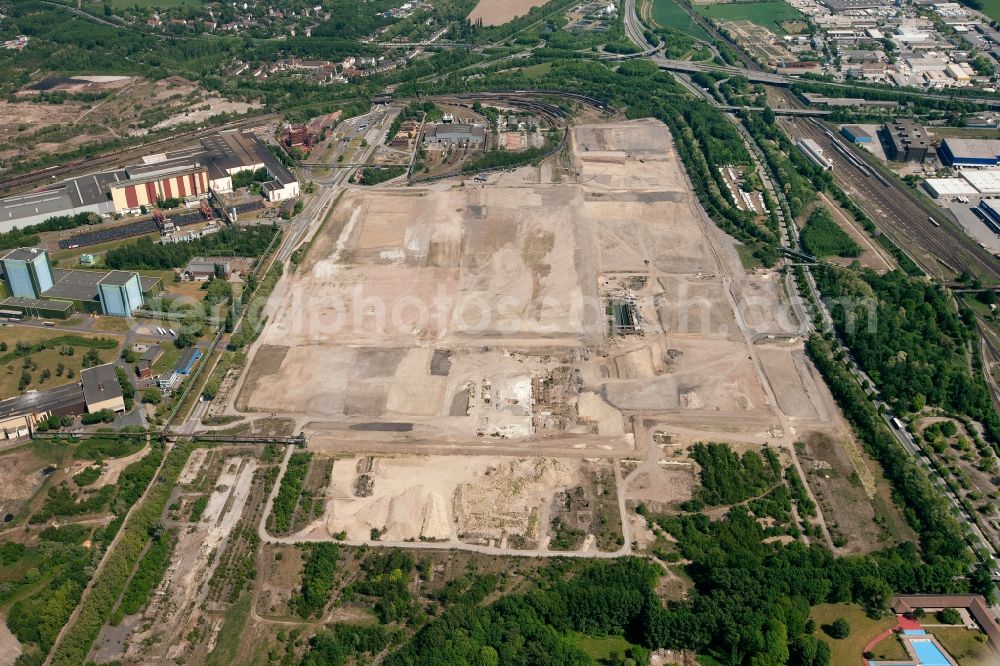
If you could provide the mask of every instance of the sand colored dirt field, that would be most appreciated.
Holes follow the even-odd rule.
[[[822,399],[819,387],[822,381],[807,358],[801,340],[770,345],[759,345],[757,352],[771,386],[780,386],[784,389],[776,392],[779,407],[785,415],[790,418],[814,421],[828,421],[832,418],[828,407]]]
[[[580,461],[567,461],[548,458],[501,458],[482,456],[401,456],[368,458],[360,456],[337,459],[333,466],[325,516],[304,530],[305,535],[321,531],[335,534],[344,531],[349,540],[367,539],[374,528],[388,541],[404,541],[410,539],[445,541],[459,539],[469,542],[497,544],[513,536],[536,544],[541,536],[541,519],[554,494],[581,481]],[[371,478],[370,495],[359,495],[359,478],[363,475]]]
[[[691,190],[667,128],[655,120],[579,125],[571,128],[569,166],[553,162],[492,176],[487,184],[444,181],[419,188],[349,189],[302,264],[280,284],[268,306],[268,323],[255,350],[237,407],[304,418],[318,451],[362,451],[365,442],[383,454],[395,443],[420,445],[415,451],[437,453],[445,446],[487,449],[505,440],[521,441],[526,455],[587,447],[615,451],[635,446],[634,419],[646,418],[702,433],[782,434],[783,415],[815,424],[828,418],[828,410],[811,396],[814,377],[799,349],[777,347],[756,358],[754,342],[797,329],[778,273],[746,275],[730,240],[704,217]],[[618,335],[611,328],[612,303],[632,302],[641,335]]]
[[[614,437],[628,431],[619,411],[705,410],[739,412],[770,408],[747,357],[720,270],[665,126],[652,120],[575,127],[572,136],[577,182],[546,182],[512,174],[486,186],[456,186],[445,182],[423,189],[350,191],[278,299],[247,378],[239,404],[256,411],[274,410],[274,395],[281,395],[283,410],[322,419],[387,420],[429,424],[432,418],[444,438],[479,435],[530,436],[539,425]],[[628,347],[632,342],[608,337],[607,303],[615,287],[607,276],[633,271],[644,276],[640,296],[648,349],[622,349],[609,369],[600,354],[556,358],[574,348]],[[538,379],[568,364],[558,382],[578,373],[581,384],[532,413],[511,407],[532,401],[499,394],[518,376]],[[448,367],[435,373],[432,364],[435,353],[448,354]]]
[[[550,540],[583,556],[628,554],[651,536],[628,518],[628,507],[643,501],[669,510],[692,496],[696,475],[683,450],[695,442],[720,441],[742,448],[772,446],[797,467],[794,444],[805,433],[837,432],[844,424],[802,348],[806,325],[796,320],[779,271],[744,271],[734,240],[715,227],[697,202],[666,127],[658,121],[642,120],[571,126],[567,152],[540,164],[491,175],[484,181],[445,180],[417,187],[348,188],[314,239],[304,261],[287,271],[265,307],[266,326],[248,354],[247,371],[231,408],[285,419],[308,436],[308,447],[330,470],[323,514],[304,518],[289,536],[260,536],[287,543],[345,539],[351,543],[413,544],[535,556],[552,554]]]
[[[468,17],[471,22],[476,23],[481,21],[483,25],[490,26],[501,25],[527,13],[531,8],[544,5],[547,0],[480,0]]]

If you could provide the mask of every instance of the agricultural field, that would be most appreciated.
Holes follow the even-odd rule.
[[[695,10],[714,21],[748,21],[764,27],[781,35],[784,31],[781,24],[786,21],[795,21],[803,19],[804,15],[792,6],[781,0],[765,0],[761,2],[748,2],[705,4],[699,4],[695,6]]]
[[[710,37],[707,32],[692,19],[685,9],[678,4],[678,0],[651,0],[650,18],[660,27],[671,28],[685,32],[697,39],[709,41]]]
[[[486,26],[492,26],[501,25],[527,13],[534,7],[545,5],[546,0],[480,0],[468,17],[471,22],[480,22]]]

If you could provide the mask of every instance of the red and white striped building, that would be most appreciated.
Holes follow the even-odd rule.
[[[209,191],[209,179],[207,166],[189,159],[178,159],[158,163],[146,164],[126,168],[128,179],[113,184],[109,190],[117,213],[138,212],[142,206],[149,208],[156,206],[158,201],[173,199],[190,200],[207,196]]]

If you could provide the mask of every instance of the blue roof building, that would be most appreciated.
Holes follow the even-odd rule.
[[[202,355],[201,351],[196,348],[189,348],[181,356],[175,369],[178,374],[185,375],[190,374],[191,371],[196,362],[200,359]]]
[[[997,166],[1000,162],[1000,140],[949,138],[943,140],[939,149],[940,157],[945,164],[951,166]]]
[[[853,143],[857,144],[864,143],[872,143],[872,135],[857,125],[846,125],[839,131],[843,136]]]

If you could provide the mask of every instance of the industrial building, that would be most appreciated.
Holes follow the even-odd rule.
[[[47,253],[44,249],[32,248],[17,248],[6,253],[0,261],[3,266],[4,271],[11,294],[16,297],[34,299],[38,297],[53,286],[53,279]]]
[[[929,178],[924,181],[923,187],[933,198],[978,197],[1000,196],[1000,169],[965,169],[959,172],[958,176],[946,178]]]
[[[460,123],[456,124],[450,123],[429,125],[425,130],[423,140],[425,144],[434,145],[466,145],[480,146],[484,144],[486,139],[486,132],[485,128],[469,124]]]
[[[157,206],[158,202],[170,199],[194,200],[208,195],[208,169],[197,156],[189,156],[126,167],[127,179],[110,184],[110,193],[116,213],[138,213],[144,208],[151,208]]]
[[[842,127],[839,133],[853,143],[857,144],[868,143],[872,143],[872,135],[859,126],[853,125],[849,125]]]
[[[67,416],[82,414],[86,408],[84,393],[80,382],[38,391],[30,391],[22,395],[0,401],[0,435],[7,439],[28,435],[33,427],[40,421],[52,415]]]
[[[923,186],[930,196],[936,199],[944,199],[960,197],[971,197],[980,196],[980,192],[967,181],[963,178],[928,178],[923,182]]]
[[[244,171],[265,168],[272,180],[265,183],[262,188],[271,202],[283,201],[299,196],[299,187],[296,178],[271,152],[267,147],[253,135],[233,130],[220,133],[214,136],[201,140],[209,164],[210,186],[213,191],[222,194],[230,193],[233,189],[231,176]]]
[[[803,138],[796,141],[796,146],[815,164],[825,170],[830,170],[832,167],[832,163],[829,159],[825,157],[823,149],[813,140],[808,138]]]
[[[109,192],[110,185],[126,178],[124,170],[118,170],[73,178],[47,190],[16,195],[0,199],[0,233],[8,232],[14,229],[40,223],[51,217],[89,212],[101,215],[109,215],[115,212],[114,203],[111,199]]]
[[[144,208],[153,208],[159,200],[180,199],[190,204],[208,196],[210,189],[222,195],[232,192],[231,176],[242,171],[266,168],[271,180],[262,188],[271,202],[287,200],[299,196],[299,186],[294,176],[271,152],[266,145],[252,134],[231,130],[203,139],[200,145],[183,150],[145,156],[139,163],[120,169],[92,174],[68,180],[43,191],[17,195],[0,199],[0,233],[42,222],[52,217],[91,212],[104,216],[116,213],[138,213]]]
[[[953,138],[948,137],[942,141],[938,153],[943,163],[950,166],[971,166],[976,167],[1000,165],[1000,140]]]
[[[189,280],[204,281],[213,277],[219,272],[223,278],[228,279],[232,274],[232,266],[230,258],[220,257],[209,258],[203,257],[193,257],[181,272],[181,276]]]
[[[114,316],[129,317],[144,304],[139,274],[125,271],[111,271],[99,280],[97,284],[100,303],[104,314]]]
[[[37,423],[53,415],[72,416],[88,412],[92,413],[107,409],[117,412],[125,411],[124,399],[114,365],[111,363],[82,370],[80,382],[55,387],[41,391],[30,391],[22,395],[0,401],[0,435],[7,439],[28,435]]]
[[[50,299],[34,299],[11,297],[0,301],[0,308],[6,311],[16,312],[21,316],[35,317],[42,319],[68,320],[76,310],[73,302]]]
[[[999,233],[1000,225],[1000,199],[985,199],[981,200],[976,210],[978,211],[983,219],[991,224],[991,228]]]
[[[886,123],[883,129],[887,157],[893,161],[906,162],[922,162],[926,157],[930,148],[930,144],[926,130],[920,124],[908,119],[898,119],[890,123]]]
[[[107,409],[116,412],[125,412],[125,405],[120,383],[113,362],[104,365],[88,368],[81,371],[81,383],[86,404],[87,411],[93,413]]]
[[[821,0],[821,3],[833,12],[838,13],[851,10],[872,9],[878,8],[886,3],[882,0]]]
[[[181,355],[174,370],[180,375],[189,375],[195,364],[202,357],[202,352],[198,349],[193,347],[188,349]]]
[[[39,316],[68,318],[75,310],[117,316],[130,316],[149,298],[162,290],[162,280],[158,277],[145,277],[133,272],[74,270],[52,268],[46,250],[35,248],[18,248],[9,252],[0,259],[6,282],[13,296],[3,301],[3,308],[19,311],[30,315],[39,310]],[[58,303],[70,303],[71,309]]]

